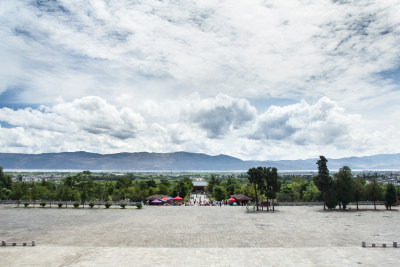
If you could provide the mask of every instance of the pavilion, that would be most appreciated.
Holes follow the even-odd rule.
[[[236,194],[234,195],[230,195],[232,196],[230,197],[235,199],[237,204],[240,205],[247,204],[251,199],[250,197],[240,194]]]
[[[196,193],[201,193],[205,191],[205,187],[207,186],[207,182],[197,181],[193,181],[193,192]]]

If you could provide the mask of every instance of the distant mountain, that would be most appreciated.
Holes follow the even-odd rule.
[[[302,160],[257,161],[246,161],[233,157],[225,155],[211,156],[206,154],[198,153],[179,152],[171,153],[150,153],[146,152],[132,153],[102,154],[82,152],[76,152],[51,153],[35,154],[0,153],[0,165],[5,169],[25,169],[58,170],[115,170],[126,171],[145,170],[186,171],[190,170],[227,171],[245,171],[252,167],[263,166],[274,166],[279,170],[317,170],[316,162],[318,158]],[[328,169],[335,170],[343,166],[348,166],[354,170],[400,169],[400,154],[385,154],[363,157],[353,157],[337,159],[328,159]]]

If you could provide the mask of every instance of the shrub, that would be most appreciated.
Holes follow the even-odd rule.
[[[60,202],[59,204],[58,202],[58,206],[60,209],[63,205],[64,204]]]
[[[24,203],[24,206],[27,207],[29,206],[29,203]]]
[[[111,206],[111,203],[107,202],[106,204],[105,202],[105,207],[108,208]]]
[[[136,203],[136,207],[139,209],[143,208],[142,207],[142,203],[138,202],[140,203]]]
[[[124,210],[127,205],[126,203],[125,203],[121,203],[120,205]]]
[[[330,210],[334,209],[337,205],[338,204],[337,195],[336,191],[334,189],[330,188],[326,193],[325,199],[326,203],[325,204]]]
[[[277,201],[280,202],[291,202],[292,200],[291,196],[289,194],[285,193],[281,192],[283,193],[279,193],[277,197]]]
[[[44,208],[46,206],[46,202],[41,202],[40,205],[41,206]]]
[[[90,208],[93,208],[95,204],[92,202],[89,203]]]
[[[79,203],[78,202],[74,202],[73,205],[76,209],[77,208],[79,207]]]

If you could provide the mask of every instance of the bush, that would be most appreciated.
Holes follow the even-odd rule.
[[[105,202],[105,207],[108,209],[111,205],[111,203],[107,202],[106,204]]]
[[[44,208],[46,206],[46,202],[41,202],[40,205],[41,206]]]
[[[127,204],[125,203],[121,203],[120,205],[124,210]]]
[[[24,203],[24,206],[27,207],[29,206],[29,203]]]
[[[291,202],[292,200],[291,196],[289,194],[285,193],[279,193],[277,199],[278,202]]]
[[[326,193],[325,199],[326,205],[330,210],[334,209],[337,205],[338,204],[337,195],[336,191],[334,189],[330,188]]]
[[[89,203],[90,208],[93,208],[95,204],[92,202]]]
[[[138,202],[140,203],[136,203],[136,207],[139,209],[143,208],[142,207],[142,203]]]
[[[79,207],[79,203],[78,202],[74,202],[73,205],[76,209],[77,208]]]
[[[60,202],[59,204],[58,202],[58,206],[60,209],[63,205],[64,204]]]

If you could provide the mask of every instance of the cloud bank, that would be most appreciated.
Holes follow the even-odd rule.
[[[400,94],[400,2],[396,0],[378,1],[301,1],[293,0],[245,1],[159,1],[153,0],[123,1],[40,1],[6,0],[0,2],[0,98],[1,150],[9,152],[46,152],[84,150],[103,153],[145,151],[168,152],[179,150],[217,154],[223,153],[247,159],[277,159],[315,157],[322,153],[330,157],[338,157],[400,151],[397,138]]]

